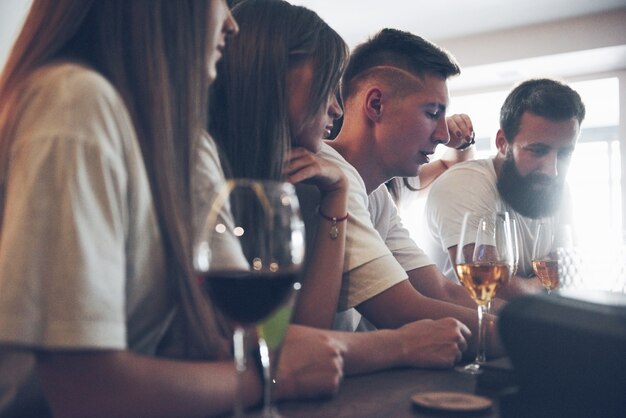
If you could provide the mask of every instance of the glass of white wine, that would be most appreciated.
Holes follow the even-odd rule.
[[[511,273],[511,277],[514,277],[516,275],[519,264],[520,253],[519,240],[519,234],[516,220],[514,218],[510,218],[510,224],[512,240],[513,252],[513,269]]]
[[[517,272],[519,265],[520,255],[520,251],[518,234],[519,234],[516,220],[514,218],[510,217],[511,240],[513,253],[513,261],[512,270],[510,274],[510,278],[513,279]],[[493,298],[487,303],[487,313],[495,314],[493,307]]]
[[[480,365],[486,361],[485,347],[486,335],[486,325],[483,319],[488,310],[489,301],[494,298],[499,287],[509,280],[514,268],[515,259],[513,247],[511,225],[508,212],[479,213],[469,212],[464,216],[462,229],[456,254],[456,272],[459,280],[478,305],[478,336],[477,353],[474,362],[457,370],[467,373],[474,374],[481,373]]]
[[[548,220],[543,220],[537,223],[535,231],[535,239],[533,247],[532,262],[533,269],[539,280],[548,293],[558,288],[561,284],[560,275],[560,261],[567,250],[568,254],[573,246],[570,226],[566,225],[557,226]]]

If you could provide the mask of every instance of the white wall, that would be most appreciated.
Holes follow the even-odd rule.
[[[509,86],[512,82],[539,74],[558,77],[573,78],[598,73],[617,71],[626,69],[626,7],[613,11],[581,17],[458,38],[435,41],[448,50],[457,58],[462,69],[461,76],[451,81],[450,89],[453,94],[459,94],[491,88]]]
[[[32,0],[0,0],[0,68],[4,67],[4,63],[17,34],[18,31],[22,24]]]
[[[463,66],[473,66],[570,52],[622,45],[626,45],[626,7],[612,11],[581,17],[528,26],[512,29],[436,41],[440,45],[450,50]]]

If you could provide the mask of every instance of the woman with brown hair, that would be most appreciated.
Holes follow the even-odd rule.
[[[191,245],[195,182],[208,182],[207,175],[221,176],[212,141],[206,136],[207,88],[215,77],[215,66],[227,37],[239,31],[224,0],[35,0],[0,80],[0,202],[2,222],[0,240],[0,416],[182,416],[187,417],[223,414],[232,408],[235,380],[229,345],[229,332],[199,291],[191,266]],[[283,368],[282,397],[314,396],[335,391],[341,376],[341,352],[333,341],[317,334],[294,330],[285,348],[289,367]],[[160,358],[165,332],[174,329],[184,350],[178,354],[185,360]],[[253,368],[245,376],[246,400],[249,405],[261,399],[261,382]]]

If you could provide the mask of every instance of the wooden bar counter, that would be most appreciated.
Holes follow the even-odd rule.
[[[278,409],[284,418],[378,418],[453,417],[464,416],[494,418],[500,417],[496,399],[484,393],[477,393],[477,377],[452,370],[398,369],[371,374],[346,378],[342,385],[339,393],[331,399],[278,403]],[[461,392],[489,397],[493,400],[493,406],[486,410],[471,412],[438,411],[413,405],[411,397],[418,392],[433,392],[446,391]]]

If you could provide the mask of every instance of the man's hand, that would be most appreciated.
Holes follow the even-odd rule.
[[[423,320],[412,322],[401,327],[396,331],[400,334],[397,338],[398,344],[402,344],[404,365],[415,367],[446,368],[451,367],[462,359],[463,352],[467,349],[467,340],[471,335],[469,328],[459,321],[453,318],[445,318],[437,320]]]

